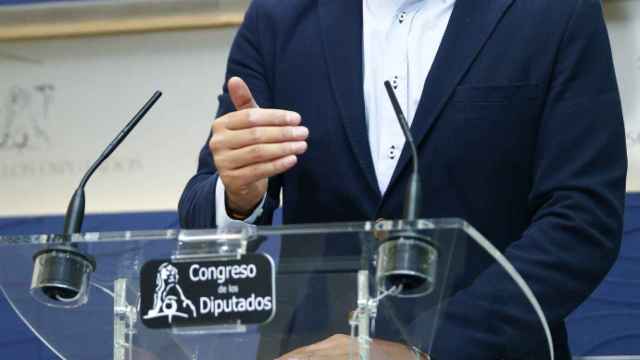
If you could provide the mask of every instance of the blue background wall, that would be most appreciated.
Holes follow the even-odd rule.
[[[569,333],[574,354],[579,355],[640,355],[640,194],[628,195],[626,209],[624,234],[621,252],[618,260],[601,286],[592,294],[591,298],[573,313],[568,322]]]
[[[628,195],[625,219],[625,229],[622,250],[618,261],[604,282],[594,293],[591,298],[572,314],[568,321],[573,353],[581,356],[594,355],[640,355],[640,194]],[[31,334],[27,328],[12,311],[4,299],[0,298],[0,359],[22,359],[29,360],[56,359],[54,355]],[[169,229],[178,227],[176,214],[172,212],[105,215],[93,215],[87,217],[84,230],[89,231],[144,230],[155,229]],[[51,217],[0,219],[0,234],[9,235],[59,232],[64,221],[60,215]]]

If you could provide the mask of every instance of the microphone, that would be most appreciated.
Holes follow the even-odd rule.
[[[420,210],[421,200],[421,183],[419,171],[419,166],[417,150],[409,126],[390,82],[389,81],[385,81],[384,85],[405,138],[411,152],[412,158],[413,170],[405,194],[403,215],[405,220],[411,221],[416,219]]]
[[[71,243],[72,235],[81,232],[85,211],[85,196],[84,189],[87,183],[94,173],[125,139],[156,103],[163,94],[157,90],[148,101],[117,135],[83,176],[69,203],[65,217],[62,239],[59,244],[48,247],[35,253],[33,257],[34,261],[34,266],[31,287],[31,294],[37,300],[49,306],[72,308],[84,304],[88,299],[88,287],[90,275],[96,268],[96,263],[93,257],[80,251],[75,244]]]
[[[401,297],[413,297],[426,295],[432,292],[435,286],[438,252],[436,244],[428,237],[411,230],[403,230],[395,232],[390,232],[382,241],[377,250],[376,279],[379,290],[389,292]],[[422,200],[421,181],[419,171],[419,160],[416,146],[406,119],[390,82],[385,80],[384,85],[409,148],[411,152],[413,168],[405,193],[403,212],[404,221],[412,222],[418,219]]]
[[[72,198],[69,203],[65,217],[64,230],[64,235],[70,235],[76,233],[80,233],[84,217],[85,209],[85,196],[84,189],[87,183],[94,173],[101,165],[115,150],[125,139],[137,125],[140,121],[156,103],[162,95],[161,91],[156,91],[143,107],[139,111],[117,135],[114,140],[110,143],[89,169],[83,177],[78,187],[75,191]]]

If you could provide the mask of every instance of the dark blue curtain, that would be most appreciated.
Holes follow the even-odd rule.
[[[601,285],[584,304],[573,313],[569,319],[568,324],[573,353],[581,356],[630,355],[640,355],[640,193],[627,196],[627,204],[625,212],[625,225],[623,243],[619,258],[607,277]]]

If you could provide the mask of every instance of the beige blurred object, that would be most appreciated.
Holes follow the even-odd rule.
[[[0,41],[13,40],[38,39],[128,33],[236,26],[240,24],[250,0],[111,0],[107,1],[58,2],[49,4],[6,6],[0,7]]]

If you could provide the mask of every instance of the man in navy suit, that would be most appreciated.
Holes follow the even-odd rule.
[[[409,154],[381,129],[396,121],[376,94],[386,77],[403,96],[419,153],[424,196],[422,218],[460,217],[467,220],[503,252],[525,278],[540,301],[552,330],[556,359],[570,359],[564,320],[593,291],[615,261],[620,246],[627,163],[621,107],[600,1],[591,0],[444,0],[440,9],[434,0],[391,0],[377,4],[372,0],[254,0],[236,37],[229,58],[227,78],[212,134],[200,154],[198,173],[189,181],[179,205],[181,223],[184,228],[208,228],[232,218],[269,225],[282,189],[284,223],[357,221],[401,217],[405,184],[410,176]],[[478,254],[470,254],[461,290],[453,299],[430,355],[439,359],[539,359],[547,356],[535,315],[514,287],[501,282],[490,260],[477,249]],[[289,356],[303,358],[310,354],[332,358],[344,355],[345,339],[339,336],[294,352]],[[404,357],[406,348],[380,341],[373,343],[394,358]],[[389,22],[377,21],[387,10],[394,14]],[[399,75],[384,72],[395,68]]]

